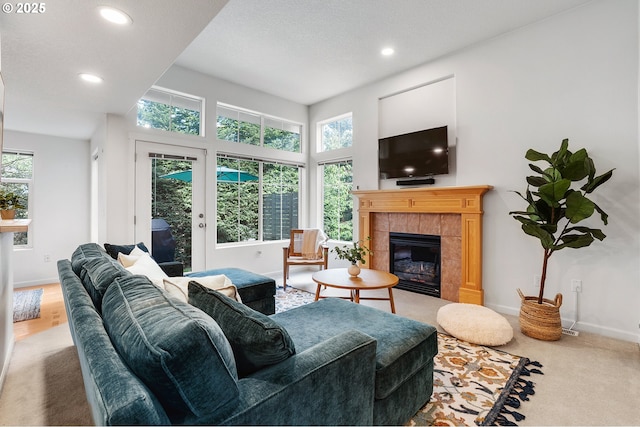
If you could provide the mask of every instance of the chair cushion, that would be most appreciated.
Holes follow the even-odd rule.
[[[106,329],[117,350],[130,368],[152,391],[161,402],[173,424],[191,424],[203,417],[210,419],[220,419],[237,405],[239,396],[235,363],[232,350],[221,329],[209,316],[193,307],[172,298],[155,286],[144,276],[129,276],[119,278],[105,293],[103,301],[103,317]]]
[[[336,298],[328,298],[271,316],[270,317],[286,328],[295,344],[297,351],[301,352],[337,334],[353,329],[358,330],[377,339],[376,364],[375,399],[385,399],[417,372],[430,363],[437,352],[437,330],[433,326],[359,304]]]
[[[286,359],[295,353],[294,344],[286,330],[277,323],[265,315],[250,308],[214,290],[193,281],[188,284],[188,293],[189,303],[209,314],[220,326],[230,343],[234,353],[239,376],[243,377],[266,366],[278,363]]]
[[[149,253],[149,249],[145,246],[143,242],[141,242],[136,244],[118,245],[106,243],[104,245],[105,250],[113,259],[117,259],[119,253],[123,253],[126,255],[130,254],[133,249],[134,249],[135,245],[145,252]]]
[[[507,344],[513,337],[513,328],[506,319],[501,315],[487,307],[475,304],[455,303],[444,305],[437,311],[437,322],[447,333],[459,339],[472,343],[488,346],[497,346]]]

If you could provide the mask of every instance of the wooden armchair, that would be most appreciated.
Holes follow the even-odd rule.
[[[305,266],[316,265],[321,266],[321,269],[328,269],[328,246],[323,245],[318,248],[316,258],[312,259],[307,256],[303,256],[302,250],[303,246],[303,240],[304,230],[300,229],[292,229],[290,233],[290,240],[289,245],[283,248],[283,288],[286,289],[286,282],[289,277],[289,267],[293,265],[301,265]]]

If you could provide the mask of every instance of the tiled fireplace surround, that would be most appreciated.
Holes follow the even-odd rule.
[[[365,266],[384,271],[389,271],[389,232],[395,232],[441,236],[441,298],[456,302],[483,304],[482,274],[482,197],[492,186],[466,187],[417,188],[397,190],[353,191],[359,199],[358,209],[360,240],[371,237],[370,246],[373,252]]]
[[[373,254],[371,268],[378,270],[389,271],[389,232],[395,232],[441,236],[441,298],[452,301],[458,301],[458,292],[461,281],[461,226],[459,214],[396,213],[377,212],[372,214],[372,223],[373,233],[371,242]]]

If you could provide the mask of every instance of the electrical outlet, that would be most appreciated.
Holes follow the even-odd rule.
[[[576,337],[579,336],[579,331],[574,330],[569,328],[564,328],[563,326],[562,330],[562,334],[563,334]]]
[[[44,256],[44,262],[49,262],[51,261],[50,257],[51,256],[47,254],[45,255]]]
[[[571,291],[574,292],[582,292],[582,281],[578,279],[573,279],[571,282]]]

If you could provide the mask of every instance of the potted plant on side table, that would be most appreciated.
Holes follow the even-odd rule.
[[[7,220],[11,220],[15,218],[15,209],[24,209],[25,207],[22,202],[22,198],[17,194],[2,188],[0,188],[0,215],[1,219]]]
[[[559,150],[550,155],[529,149],[524,157],[531,162],[545,162],[547,166],[543,169],[532,163],[528,165],[537,175],[526,177],[528,185],[525,194],[516,192],[527,204],[526,210],[509,212],[521,225],[522,230],[528,235],[538,238],[544,250],[539,295],[535,297],[525,297],[518,288],[518,292],[521,298],[520,325],[522,333],[533,338],[552,341],[560,339],[562,331],[559,309],[562,302],[562,294],[557,294],[555,300],[544,299],[544,292],[548,260],[556,251],[566,248],[580,248],[589,246],[596,239],[601,241],[607,236],[599,229],[576,225],[597,212],[605,226],[608,222],[608,215],[586,196],[611,178],[614,169],[598,176],[593,162],[584,148],[572,153],[568,148],[568,139],[564,139]]]
[[[356,241],[350,246],[345,246],[341,247],[337,246],[332,249],[332,252],[335,252],[338,259],[347,260],[352,264],[348,268],[348,272],[352,277],[357,277],[360,272],[360,268],[358,264],[365,265],[365,255],[369,255],[373,252],[360,241]],[[366,240],[370,240],[369,236]]]

